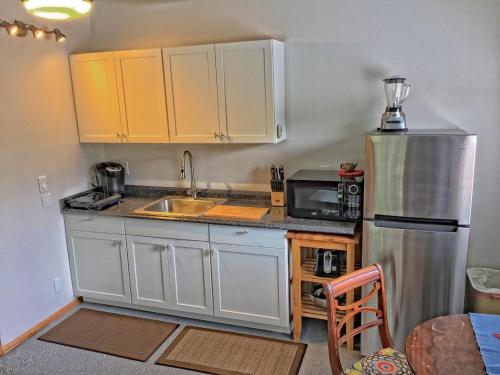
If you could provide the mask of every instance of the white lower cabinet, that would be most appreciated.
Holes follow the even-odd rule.
[[[287,254],[286,249],[222,244],[211,244],[214,251],[212,262],[212,270],[214,289],[214,316],[285,327],[289,326]]]
[[[212,291],[209,242],[176,240],[170,239],[135,236],[127,236],[128,258],[129,262],[132,303],[143,306],[148,306],[209,315],[213,315]]]
[[[171,308],[169,265],[169,260],[167,256],[167,249],[168,241],[160,238],[155,238],[135,236],[127,236],[127,245],[131,287],[132,303],[139,305],[163,308]]]
[[[75,215],[65,215],[68,249],[73,286],[75,295],[110,303],[119,302],[128,305],[175,312],[191,313],[195,316],[215,316],[220,321],[235,324],[247,322],[253,326],[285,329],[289,328],[289,281],[286,231],[243,227],[137,219],[124,219]]]
[[[169,240],[168,256],[169,260],[170,280],[172,299],[172,304],[171,308],[175,310],[195,313],[200,314],[213,315],[212,283],[210,253],[210,247],[208,242],[176,240]]]
[[[118,302],[131,302],[127,254],[125,236],[121,234],[98,233],[77,231],[67,231],[67,238],[70,266],[73,285],[75,295]]]

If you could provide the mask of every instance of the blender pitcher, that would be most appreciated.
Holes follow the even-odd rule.
[[[404,78],[396,76],[384,79],[385,92],[387,103],[386,111],[382,115],[380,130],[383,131],[407,131],[406,122],[406,116],[402,109],[402,104],[408,96],[410,91],[410,85],[406,83]]]
[[[411,86],[404,81],[407,79],[396,76],[384,79],[386,99],[387,99],[387,108],[400,108],[403,102],[405,101],[409,94]]]

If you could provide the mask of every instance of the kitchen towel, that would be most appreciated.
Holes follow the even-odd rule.
[[[476,338],[488,375],[500,375],[500,315],[469,313],[470,318]]]

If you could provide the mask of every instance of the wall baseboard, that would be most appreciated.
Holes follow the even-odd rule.
[[[28,330],[13,340],[4,345],[0,345],[0,356],[4,355],[27,340],[46,327],[51,323],[81,303],[82,303],[81,296],[66,305],[51,315]]]

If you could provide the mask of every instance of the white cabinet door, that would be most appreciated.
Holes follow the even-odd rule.
[[[169,48],[163,49],[165,80],[167,96],[170,139],[172,143],[219,143],[219,125],[214,44],[189,47]]]
[[[163,71],[162,55],[160,49],[152,49],[150,50],[122,51],[113,53],[115,62],[121,113],[122,130],[124,141],[131,143],[169,143],[168,128]]]
[[[119,302],[131,302],[128,266],[127,261],[127,253],[124,235],[116,234],[98,233],[74,231],[67,231],[67,238],[69,257],[73,286],[75,295]]]
[[[120,113],[117,89],[117,83],[113,53],[108,52],[96,53],[74,55],[70,56],[71,71],[80,142],[121,143],[121,130]]]
[[[211,244],[214,251],[212,259],[212,269],[214,289],[214,315],[220,317],[285,327],[289,326],[288,287],[287,249],[257,247],[221,244]]]
[[[162,308],[171,308],[169,269],[167,253],[167,240],[159,238],[155,238],[135,236],[127,236],[127,242],[131,287],[132,303],[144,306],[148,306]]]
[[[169,251],[168,249],[170,272],[170,281],[172,297],[172,309],[176,310],[209,315],[213,315],[212,287],[211,276],[210,247],[208,242],[176,240],[168,240]]]
[[[285,129],[284,64],[284,48],[283,43],[273,40],[220,44],[216,44],[217,77],[221,131],[228,136],[222,138],[233,143],[274,143],[282,141],[286,138]]]

